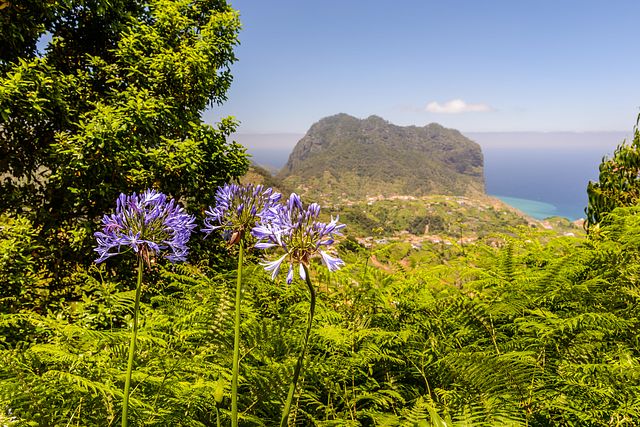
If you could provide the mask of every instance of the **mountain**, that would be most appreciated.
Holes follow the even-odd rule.
[[[262,184],[273,188],[287,197],[291,190],[303,194],[306,202],[321,202],[324,221],[337,214],[347,225],[347,235],[365,245],[396,241],[409,242],[416,247],[431,242],[466,244],[517,226],[527,226],[553,230],[558,234],[580,234],[582,229],[566,220],[557,218],[541,221],[530,218],[500,201],[482,193],[482,181],[478,176],[458,171],[476,167],[482,174],[482,154],[477,145],[467,139],[458,132],[434,124],[419,128],[395,126],[375,116],[361,120],[343,114],[324,119],[314,125],[300,141],[289,158],[288,164],[279,176],[273,176],[266,168],[253,164],[242,179],[242,183]],[[424,194],[421,187],[419,195],[412,195],[403,190],[414,184],[415,176],[424,178],[423,167],[416,173],[402,164],[417,160],[429,164],[430,171],[437,169],[439,179],[448,172],[449,182],[435,182],[441,187],[432,194]],[[394,168],[396,180],[405,184],[387,192],[384,168]],[[468,194],[445,193],[451,181]],[[377,159],[368,153],[362,154],[361,144],[368,144],[369,151],[378,152]],[[364,166],[358,160],[366,154],[370,164]],[[287,166],[292,173],[287,176]],[[470,166],[461,162],[464,158]],[[297,181],[297,187],[290,186]]]
[[[362,200],[367,197],[402,195],[422,196],[432,194],[471,196],[484,194],[483,156],[479,145],[465,137],[459,131],[432,124],[423,127],[409,126],[405,127],[397,126],[377,116],[359,119],[346,114],[339,114],[322,119],[313,125],[296,145],[278,176],[287,186],[302,193],[354,200]]]

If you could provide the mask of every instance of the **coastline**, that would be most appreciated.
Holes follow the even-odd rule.
[[[562,217],[572,221],[579,220],[581,216],[571,214],[562,210],[557,206],[551,203],[528,199],[509,196],[505,196],[492,194],[489,197],[493,197],[537,220],[543,220],[550,217]]]

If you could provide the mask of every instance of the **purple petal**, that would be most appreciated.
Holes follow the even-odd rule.
[[[300,198],[296,193],[292,193],[290,196],[288,203],[289,211],[294,210],[294,208],[301,210],[303,209],[302,203]]]
[[[261,242],[257,243],[253,246],[257,249],[266,249],[271,248],[277,246],[277,244],[273,243],[264,242]]]
[[[273,281],[279,272],[281,265],[284,260],[286,256],[286,254],[280,258],[274,261],[260,263],[264,268],[267,271],[271,272],[271,278]]]
[[[336,257],[333,257],[329,255],[325,252],[323,251],[319,251],[323,262],[331,272],[338,270],[341,266],[345,265],[344,261]]]

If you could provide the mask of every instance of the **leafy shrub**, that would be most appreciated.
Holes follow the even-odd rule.
[[[37,235],[38,231],[27,218],[20,216],[10,216],[0,213],[0,284],[0,313],[12,313],[24,308],[39,298],[38,291],[42,287],[43,282],[39,268],[38,255],[41,250],[37,243]]]

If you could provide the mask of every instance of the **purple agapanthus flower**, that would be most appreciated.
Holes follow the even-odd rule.
[[[102,220],[104,230],[94,233],[98,243],[98,247],[94,249],[99,254],[99,258],[94,262],[99,263],[110,257],[131,249],[149,264],[150,260],[161,252],[166,251],[165,257],[172,262],[184,261],[188,252],[187,243],[193,230],[196,226],[194,217],[186,213],[183,208],[173,200],[168,200],[166,195],[150,189],[139,195],[135,193],[128,195],[122,194],[118,197],[116,210],[115,214],[104,216]]]
[[[280,193],[274,192],[272,188],[266,188],[262,185],[247,185],[227,184],[218,188],[215,197],[215,207],[211,207],[205,212],[206,216],[204,221],[205,227],[201,230],[208,234],[221,228],[224,237],[231,246],[245,237],[245,233],[255,225],[261,216],[264,216],[273,209],[281,197]]]
[[[299,196],[293,192],[286,204],[278,205],[261,215],[261,222],[252,230],[252,234],[259,240],[255,247],[261,249],[280,247],[284,249],[285,254],[276,260],[262,263],[266,270],[270,272],[272,279],[276,277],[280,270],[282,263],[287,260],[289,267],[287,277],[287,283],[292,283],[294,276],[294,268],[297,263],[301,279],[305,279],[304,266],[308,266],[312,255],[320,254],[322,261],[330,271],[337,271],[345,263],[340,259],[330,255],[323,249],[332,244],[336,235],[341,235],[341,230],[346,226],[338,222],[339,218],[332,218],[328,224],[318,221],[320,206],[316,203],[312,203],[305,209]]]

